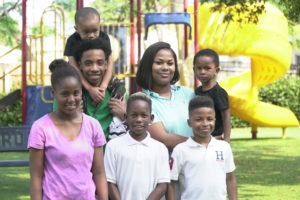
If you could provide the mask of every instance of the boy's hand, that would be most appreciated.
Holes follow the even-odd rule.
[[[105,93],[105,90],[102,89],[98,87],[90,87],[88,91],[89,94],[93,100],[94,103],[97,104],[101,104],[102,100],[103,101]]]
[[[115,98],[111,98],[111,100],[110,100],[108,105],[112,114],[115,116],[119,117],[120,119],[125,120],[124,114],[126,113],[126,100],[125,95],[120,99]]]

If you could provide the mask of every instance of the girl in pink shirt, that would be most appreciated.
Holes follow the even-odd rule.
[[[53,96],[57,99],[58,110],[48,114],[35,121],[31,128],[28,145],[30,155],[31,199],[36,200],[95,200],[95,193],[97,190],[98,199],[107,199],[108,195],[107,189],[107,185],[104,168],[102,146],[106,143],[103,131],[98,121],[80,112],[81,100],[81,80],[79,75],[76,70],[63,60],[54,60],[50,65],[52,90]]]

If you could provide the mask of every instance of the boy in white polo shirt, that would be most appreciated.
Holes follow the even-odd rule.
[[[185,142],[177,145],[174,149],[170,160],[171,168],[171,181],[172,179],[171,195],[169,199],[176,199],[175,189],[174,184],[178,181],[181,195],[179,199],[184,200],[226,200],[227,191],[229,200],[237,200],[237,191],[235,175],[234,174],[235,166],[232,153],[230,146],[227,142],[216,139],[210,135],[213,132],[215,124],[215,113],[213,100],[207,96],[197,96],[190,101],[189,106],[189,115],[188,124],[192,127],[194,135]]]
[[[151,114],[151,101],[144,93],[138,93],[130,96],[127,103],[127,114],[125,115],[127,124],[129,128],[129,133],[110,141],[107,145],[106,148],[104,160],[106,175],[108,183],[110,199],[115,200],[137,200],[154,199],[158,200],[165,195],[168,183],[170,182],[170,172],[168,155],[168,151],[165,145],[151,138],[149,133],[147,132],[147,128],[154,118]]]

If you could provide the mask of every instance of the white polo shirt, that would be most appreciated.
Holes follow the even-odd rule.
[[[159,183],[170,183],[170,169],[169,164],[168,151],[165,145],[151,138],[149,132],[145,139],[139,142],[132,138],[129,133],[109,141],[106,147],[104,159],[105,170],[106,172],[107,181],[116,184],[118,187],[122,200],[139,200],[146,199]]]
[[[226,200],[227,189],[226,188],[226,174],[235,171],[235,166],[232,153],[230,146],[227,142],[218,140],[212,137],[210,142],[207,147],[201,145],[190,138],[185,142],[177,145],[174,149],[172,154],[170,163],[172,168],[171,173],[171,180],[178,181],[181,194],[181,200]]]

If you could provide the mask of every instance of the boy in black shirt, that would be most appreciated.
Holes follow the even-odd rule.
[[[219,56],[214,50],[210,49],[204,49],[197,52],[194,57],[193,64],[193,68],[195,75],[201,83],[202,85],[195,90],[195,94],[201,96],[209,96],[213,99],[215,107],[216,114],[216,118],[215,129],[212,134],[215,138],[219,139],[223,139],[228,142],[230,142],[231,123],[230,120],[230,112],[228,100],[228,95],[226,91],[216,82],[215,78],[219,71]]]
[[[71,35],[67,40],[66,47],[65,46],[64,56],[67,56],[70,64],[76,68],[80,72],[79,68],[76,63],[73,52],[77,45],[83,40],[92,40],[97,38],[101,38],[105,40],[110,44],[110,40],[107,34],[100,30],[100,16],[97,10],[93,8],[89,7],[85,7],[78,10],[75,15],[75,24],[74,29],[75,27],[76,32]],[[93,100],[96,104],[100,104],[105,96],[105,92],[110,81],[112,77],[113,69],[113,65],[112,56],[109,56],[108,66],[102,81],[101,85],[98,87],[93,87],[87,82],[81,74],[82,79],[82,83],[84,87],[89,93]]]

